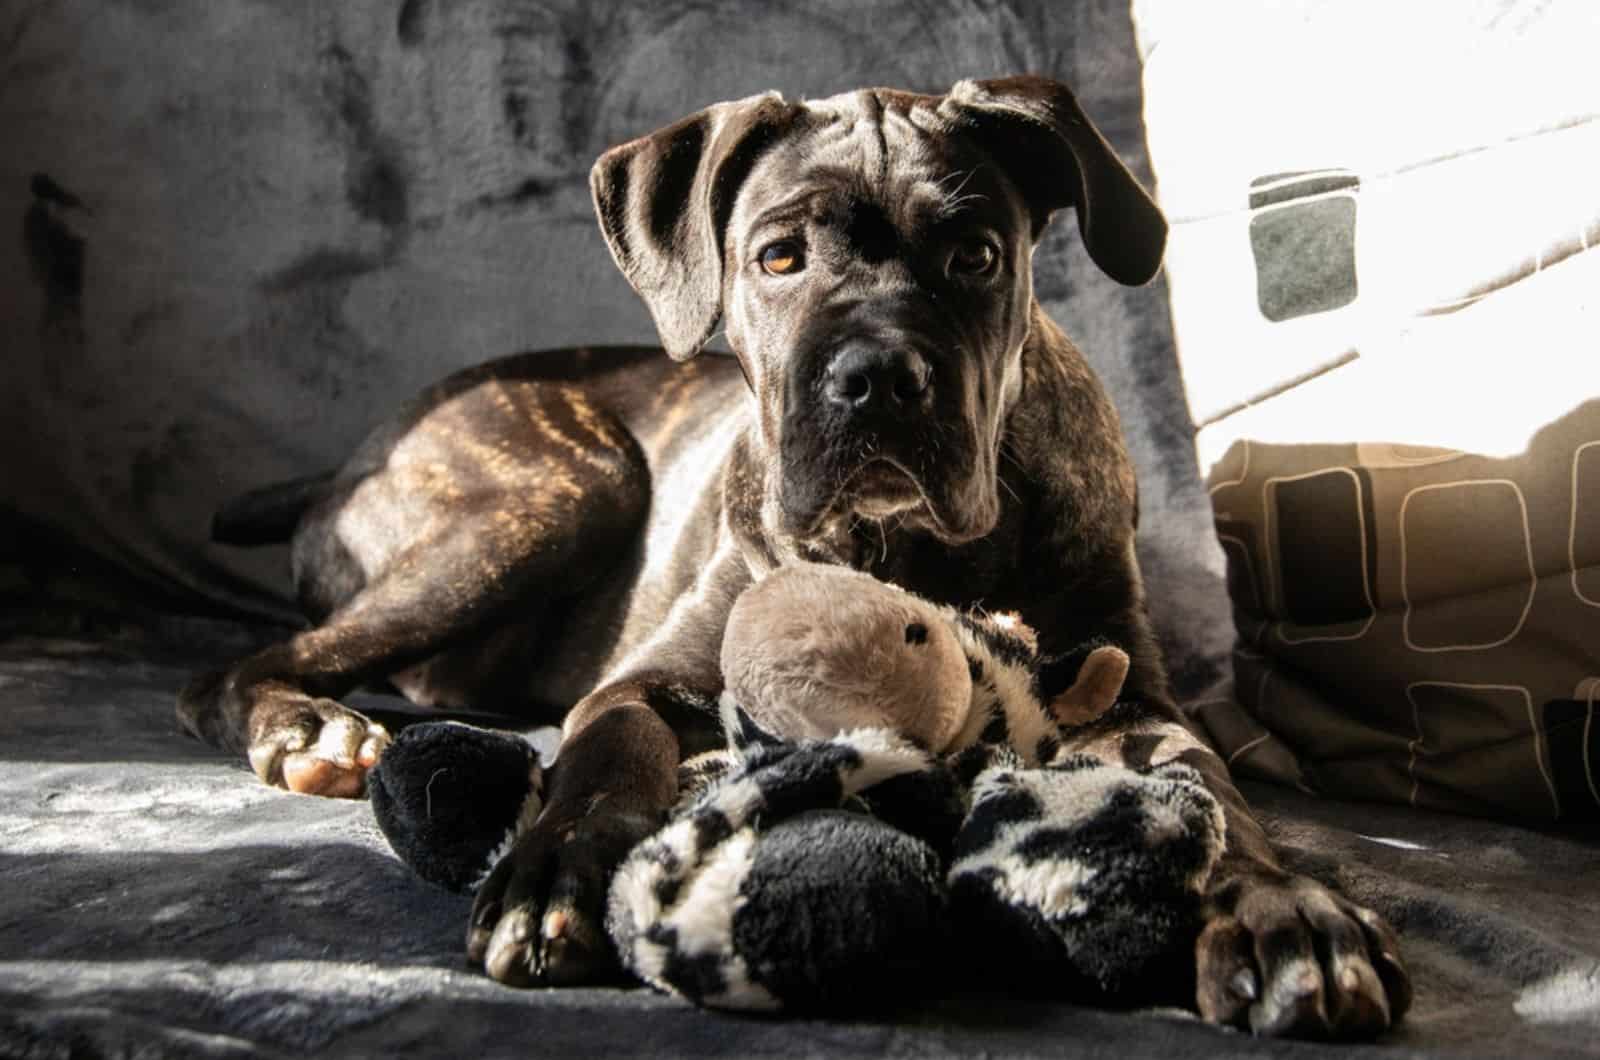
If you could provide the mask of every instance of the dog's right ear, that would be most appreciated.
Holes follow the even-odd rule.
[[[957,128],[974,134],[1020,187],[1034,215],[1035,238],[1054,210],[1074,206],[1086,250],[1099,267],[1119,283],[1137,285],[1149,281],[1159,269],[1168,228],[1159,208],[1118,157],[1066,86],[1044,77],[1024,76],[957,83],[937,108]]]
[[[606,151],[592,168],[590,184],[600,225],[617,265],[649,308],[664,347],[675,361],[691,358],[713,335],[722,316],[723,241],[735,197],[758,157],[780,137],[800,109],[773,92],[736,101],[716,104],[652,134]]]

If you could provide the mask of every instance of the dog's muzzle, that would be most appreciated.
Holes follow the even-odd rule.
[[[920,505],[924,501],[918,478],[924,470],[914,458],[933,411],[933,368],[928,358],[908,344],[857,339],[844,343],[826,363],[820,383],[821,412],[828,441],[840,451],[845,478],[838,501],[860,514],[879,518]]]
[[[832,532],[854,515],[876,520],[897,517],[904,526],[925,525],[946,541],[968,540],[991,527],[995,510],[992,492],[993,460],[983,460],[977,450],[981,433],[972,418],[958,357],[918,338],[912,330],[881,319],[818,346],[793,358],[779,442],[782,478],[779,500],[785,528],[804,539]]]

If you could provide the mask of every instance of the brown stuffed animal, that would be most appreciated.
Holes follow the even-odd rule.
[[[1004,715],[1006,739],[1029,763],[1038,763],[1040,740],[1097,718],[1116,701],[1129,668],[1128,655],[1116,646],[1101,646],[1089,651],[1072,686],[1044,706],[1036,694],[1037,637],[1014,615],[964,612],[943,607],[858,571],[836,566],[799,564],[778,569],[740,596],[730,616],[721,656],[727,694],[763,729],[787,739],[824,739],[859,728],[886,728],[939,756],[959,751],[994,733],[994,713]]]

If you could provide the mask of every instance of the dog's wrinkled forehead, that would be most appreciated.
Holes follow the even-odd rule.
[[[795,131],[787,146],[792,149],[802,140],[806,155],[817,169],[849,170],[866,182],[881,182],[894,175],[911,176],[931,174],[947,165],[953,149],[949,120],[941,116],[933,104],[936,98],[882,90],[863,90],[799,104],[800,113],[793,125]]]
[[[952,132],[950,121],[935,108],[936,98],[882,90],[865,90],[799,104],[796,119],[755,165],[731,213],[731,236],[737,237],[759,222],[823,211],[843,203],[874,207],[876,220],[907,228],[949,215],[959,208],[981,215],[996,226],[1009,226],[1025,219],[1026,209],[1014,186],[973,140]]]

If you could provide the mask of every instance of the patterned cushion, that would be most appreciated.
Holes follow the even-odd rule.
[[[1600,283],[1600,202],[1592,193],[1592,161],[1600,147],[1600,83],[1580,75],[1600,14],[1581,0],[1559,0],[1534,11],[1497,3],[1398,10],[1302,2],[1247,4],[1255,32],[1220,66],[1214,32],[1179,0],[1139,0],[1134,6],[1146,67],[1147,123],[1163,204],[1174,224],[1167,264],[1177,338],[1241,638],[1235,657],[1235,685],[1195,706],[1235,768],[1331,794],[1396,801],[1542,824],[1600,823],[1600,421],[1600,371],[1589,304]]]

